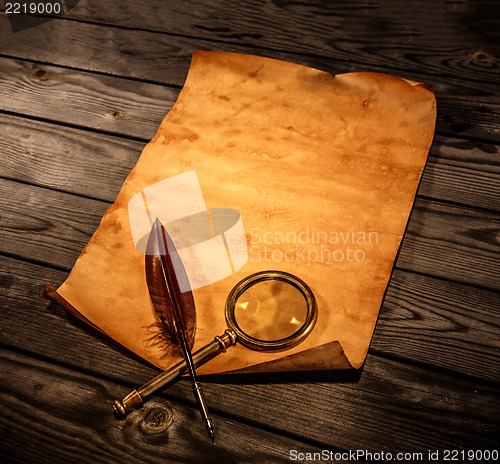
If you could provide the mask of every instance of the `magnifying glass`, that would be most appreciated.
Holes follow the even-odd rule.
[[[282,271],[263,271],[251,275],[240,281],[231,291],[226,301],[225,316],[228,328],[221,336],[216,336],[213,341],[192,354],[195,367],[199,367],[238,342],[251,349],[272,352],[290,349],[300,343],[311,333],[317,318],[317,304],[311,289],[298,277]],[[139,388],[132,391],[123,400],[114,402],[113,409],[116,417],[122,418],[131,410],[141,406],[147,399],[186,371],[187,363],[183,360]]]

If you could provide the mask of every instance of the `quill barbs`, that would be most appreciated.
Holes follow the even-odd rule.
[[[187,275],[181,260],[170,236],[157,218],[151,230],[147,244],[145,264],[146,272],[146,279],[151,300],[156,313],[160,321],[159,326],[160,330],[158,335],[170,350],[182,355],[180,333],[183,329],[190,348],[193,345],[196,319],[194,300]]]
[[[146,254],[146,278],[151,299],[161,322],[161,331],[164,341],[170,342],[170,346],[175,347],[184,355],[191,379],[193,392],[209,436],[214,442],[214,433],[213,422],[209,415],[208,410],[201,386],[198,382],[190,348],[194,339],[195,315],[195,306],[187,275],[179,255],[169,235],[157,217],[148,240]]]

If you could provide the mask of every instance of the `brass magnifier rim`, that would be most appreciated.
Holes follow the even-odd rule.
[[[288,349],[295,346],[301,342],[310,334],[317,320],[317,304],[314,295],[309,287],[299,278],[289,273],[282,271],[268,270],[255,273],[246,277],[236,284],[228,296],[225,307],[225,316],[227,325],[235,332],[240,342],[247,347],[252,349],[264,351],[279,351]],[[291,335],[285,338],[271,341],[258,339],[250,336],[239,328],[235,315],[235,311],[236,303],[242,293],[255,284],[268,280],[278,280],[291,285],[301,292],[307,304],[307,312],[305,321],[299,329]]]
[[[220,353],[225,352],[227,348],[234,345],[239,341],[245,346],[256,350],[273,351],[286,350],[296,345],[305,339],[311,332],[316,322],[317,316],[317,304],[311,289],[299,278],[286,272],[270,270],[258,272],[243,279],[232,289],[226,301],[225,312],[226,319],[229,329],[193,354],[193,361],[197,367],[212,359]],[[301,292],[305,299],[307,306],[306,319],[300,328],[293,334],[283,339],[271,341],[253,338],[240,329],[235,318],[235,308],[237,300],[245,290],[259,282],[267,280],[280,280],[293,286]],[[121,401],[115,401],[113,408],[116,416],[122,418],[130,410],[141,406],[148,397],[181,375],[186,369],[186,361],[181,361],[139,388],[134,390]]]

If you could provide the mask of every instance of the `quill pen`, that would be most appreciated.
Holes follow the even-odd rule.
[[[194,394],[209,436],[214,442],[214,432],[213,423],[209,415],[202,389],[197,379],[190,349],[190,345],[194,341],[195,309],[194,301],[185,269],[170,236],[157,217],[153,225],[148,241],[146,253],[146,277],[148,288],[152,302],[162,324],[162,336],[165,341],[180,349],[186,361],[192,384]]]

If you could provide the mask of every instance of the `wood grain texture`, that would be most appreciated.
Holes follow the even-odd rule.
[[[498,254],[500,223],[500,215],[432,201],[417,199],[414,205],[396,264],[398,268],[422,273],[495,290],[500,290],[500,269],[498,265]]]
[[[106,337],[78,319],[71,316],[62,308],[44,298],[43,289],[46,281],[57,287],[66,279],[67,272],[39,265],[16,260],[12,258],[1,256],[0,299],[2,303],[2,317],[4,330],[2,343],[16,350],[22,350],[80,370],[91,371],[117,381],[142,370],[144,377],[138,379],[138,383],[144,383],[158,371],[122,349]],[[114,377],[116,372],[127,374],[123,377]],[[98,359],[93,355],[97,352],[101,353]],[[44,333],[49,335],[41,337]]]
[[[371,347],[374,352],[407,360],[491,381],[500,381],[500,361],[498,344],[500,319],[496,294],[479,290],[472,287],[395,270],[379,318]],[[65,311],[42,298],[42,290],[46,280],[56,287],[62,283],[68,273],[37,265],[15,261],[11,258],[2,258],[1,270],[2,294],[0,302],[5,311],[3,318],[5,326],[10,328],[3,342],[18,349],[29,346],[32,351],[56,360],[64,353],[65,363],[70,363],[73,357],[79,359],[79,366],[94,370],[102,375],[111,371],[122,372],[127,379],[138,361],[127,353],[117,364],[117,353],[125,353],[111,342],[68,315]],[[40,340],[38,335],[44,328],[55,336]],[[150,370],[145,376],[136,381],[143,384],[154,371]],[[99,357],[95,360],[94,352],[100,353]],[[20,308],[30,308],[24,312]]]
[[[90,197],[110,203],[114,201],[124,181],[139,158],[145,143],[97,133],[90,133],[86,131],[12,116],[0,115],[0,123],[6,129],[0,133],[0,148],[4,154],[0,161],[2,177],[56,190],[60,190],[82,196]]]
[[[0,202],[2,212],[1,253],[17,253],[21,251],[25,258],[47,262],[48,255],[52,253],[57,263],[49,263],[57,266],[64,267],[71,266],[83,249],[82,245],[86,243],[99,223],[101,217],[109,207],[107,203],[43,189],[34,192],[29,185],[13,183],[9,181],[1,180],[3,196]]]
[[[205,394],[213,412],[243,422],[250,420],[254,425],[285,435],[292,425],[293,434],[333,448],[380,450],[390,444],[390,450],[423,450],[425,446],[440,448],[450,446],[467,448],[474,444],[486,448],[494,445],[494,432],[498,427],[498,418],[495,388],[482,386],[476,383],[369,355],[360,378],[356,380],[341,373],[320,372],[316,373],[214,376],[203,380]],[[79,322],[63,314],[50,314],[54,309],[59,312],[60,308],[47,308],[48,303],[39,298],[39,303],[46,308],[44,317],[37,316],[38,310],[25,317],[26,328],[14,331],[21,339],[25,330],[31,343],[19,343],[41,356],[73,368],[70,379],[81,377],[75,371],[91,369],[95,376],[103,377],[128,386],[103,391],[96,399],[100,418],[104,416],[103,433],[107,433],[112,416],[107,417],[111,400],[126,394],[131,386],[137,386],[150,378],[155,371],[127,358],[90,332],[81,329]],[[168,398],[191,401],[190,385],[186,379],[167,389]],[[25,263],[17,274],[27,280],[31,274],[43,280],[46,270]],[[53,338],[35,337],[42,330],[61,335],[61,346],[54,345]],[[10,284],[11,292],[24,292],[28,285],[20,285],[17,279]],[[64,403],[55,415],[66,417]],[[476,415],[470,418],[468,411],[473,405]],[[33,298],[25,297],[24,301],[32,306]],[[57,365],[49,368],[57,371]],[[68,384],[69,396],[72,388]],[[192,424],[192,418],[185,421]]]
[[[180,90],[161,85],[147,83],[126,79],[121,79],[65,68],[5,58],[0,58],[0,105],[2,110],[85,128],[149,140],[153,137],[162,119],[173,105]]]
[[[180,38],[147,32],[105,28],[101,26],[59,20],[22,33],[27,35],[26,41],[14,41],[8,36],[3,46],[5,54],[12,56],[43,62],[166,85],[183,86],[192,54],[195,49],[217,50],[260,55],[294,62],[335,74],[360,71],[381,72],[430,84],[438,100],[438,130],[453,135],[481,137],[487,140],[500,141],[498,84],[484,82],[480,85],[452,77],[444,78],[434,74],[424,74],[417,71],[399,72],[393,68],[334,61],[319,57],[227,44],[216,44],[198,39]],[[1,68],[5,79],[12,82],[7,87],[13,92],[2,92],[5,109],[32,114],[43,95],[52,89],[52,96],[58,88],[63,89],[67,95],[62,97],[58,95],[56,100],[71,98],[69,107],[74,109],[75,114],[69,116],[71,121],[90,106],[95,106],[96,93],[102,92],[104,101],[97,106],[97,119],[90,118],[89,122],[107,127],[131,130],[131,136],[136,133],[129,122],[136,120],[136,115],[144,115],[147,124],[150,116],[145,115],[144,110],[131,110],[129,102],[123,100],[120,89],[133,101],[136,93],[145,93],[137,101],[144,102],[145,108],[156,114],[158,104],[154,100],[157,95],[163,103],[161,90],[150,88],[143,82],[131,82],[121,79],[115,81],[115,91],[108,76],[81,75],[75,70],[60,69],[44,64],[23,63],[18,60],[13,64],[3,58]],[[47,47],[44,38],[44,28],[50,25],[57,44],[72,43],[76,49],[65,47]],[[38,94],[33,99],[33,109],[22,102],[36,89]],[[79,108],[75,108],[75,103],[81,102],[87,92],[91,97]],[[167,99],[172,97],[171,90],[164,93]],[[61,116],[50,112],[56,120],[61,120]],[[170,99],[164,106],[169,108],[172,103]],[[72,34],[79,34],[79,40],[75,43],[76,37]],[[155,57],[147,54],[150,48]],[[103,45],[107,53],[102,53]],[[78,74],[72,79],[72,73]]]
[[[219,42],[313,55],[319,55],[337,60],[370,64],[445,76],[495,82],[498,78],[498,45],[500,22],[493,2],[482,2],[477,5],[465,2],[437,2],[430,0],[421,0],[409,4],[403,0],[376,3],[366,0],[351,1],[347,4],[339,2],[314,1],[300,2],[285,0],[254,0],[242,3],[231,0],[209,3],[198,0],[190,2],[190,9],[182,8],[181,2],[136,2],[128,0],[119,4],[110,0],[80,0],[77,6],[70,11],[66,17],[79,20],[206,39]]]
[[[3,374],[0,397],[3,413],[0,419],[0,430],[2,434],[2,447],[0,454],[24,462],[51,463],[109,463],[180,462],[205,463],[233,462],[237,463],[272,462],[289,462],[289,450],[307,447],[313,451],[322,451],[318,448],[215,415],[213,419],[217,423],[218,439],[215,445],[206,439],[195,409],[158,398],[150,402],[142,409],[132,413],[122,422],[112,416],[110,399],[119,395],[121,390],[119,385],[92,376],[19,354],[1,350],[0,363]],[[78,437],[78,443],[74,443],[74,437]]]
[[[407,359],[415,362],[435,366],[448,370],[498,382],[500,378],[500,310],[498,306],[498,293],[478,289],[471,286],[436,279],[404,271],[396,270],[393,274],[388,288],[370,347],[370,351]]]
[[[500,226],[500,215],[492,212],[470,210],[466,208],[417,198],[396,263],[397,268],[426,274],[458,282],[474,284],[495,290],[499,289],[499,268],[497,264],[498,231]],[[0,226],[0,252],[13,254],[24,259],[33,259],[46,264],[70,270],[78,256],[96,229],[109,204],[104,202],[7,180],[0,180],[0,206],[4,209],[3,222]],[[9,200],[14,194],[18,200],[14,203]]]
[[[487,143],[475,142],[448,137],[435,136],[420,184],[417,195],[449,202],[458,202],[469,206],[500,211],[500,150],[498,145]]]
[[[498,386],[500,379],[498,287],[500,101],[499,96],[499,19],[497,2],[372,0],[334,1],[255,0],[210,2],[81,0],[64,18],[11,35],[5,14],[0,14],[0,248],[0,302],[2,325],[0,454],[18,462],[289,462],[289,447],[305,450],[421,451],[426,456],[429,449],[495,449],[499,428]],[[437,131],[407,232],[383,305],[366,363],[359,373],[325,372],[204,377],[204,391],[224,441],[212,448],[200,424],[188,380],[181,380],[122,423],[113,419],[109,402],[150,379],[157,372],[42,297],[43,284],[48,281],[57,287],[64,279],[141,152],[178,96],[195,48],[261,55],[303,64],[335,74],[358,71],[381,72],[428,83],[436,94],[438,110]],[[145,418],[152,408],[172,407],[175,422],[164,432],[152,431]],[[158,416],[149,417],[149,424],[157,423]]]
[[[0,114],[0,122],[5,130],[0,133],[0,149],[4,155],[0,160],[2,177],[111,202],[115,199],[123,181],[136,163],[145,144],[138,141],[127,140],[105,134],[94,133],[90,135],[84,130]],[[499,147],[493,144],[472,142],[443,136],[436,136],[430,151],[428,161],[422,177],[417,195],[438,200],[459,203],[469,206],[500,211],[500,168]],[[87,182],[80,182],[84,176]]]

